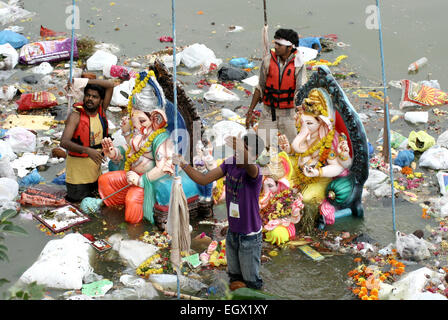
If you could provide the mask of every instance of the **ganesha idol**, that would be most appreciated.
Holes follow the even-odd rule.
[[[163,229],[166,217],[160,217],[156,209],[168,205],[172,182],[175,168],[172,162],[172,156],[174,152],[174,143],[170,138],[169,121],[164,110],[168,105],[152,71],[140,73],[131,96],[129,97],[128,116],[123,117],[120,124],[122,134],[127,145],[115,147],[110,137],[103,139],[102,144],[104,153],[110,160],[108,172],[100,176],[98,183],[99,192],[102,198],[119,191],[114,195],[104,200],[106,206],[125,205],[125,221],[132,224],[138,223],[145,219]],[[182,185],[189,203],[198,198],[198,190],[196,184],[184,174],[179,174],[182,179]]]
[[[368,156],[367,139],[362,124],[341,88],[331,75],[328,68],[324,66],[319,68],[300,91],[296,100],[297,110],[295,117],[297,135],[290,143],[284,134],[279,136],[279,146],[282,151],[277,157],[283,159],[284,167],[289,173],[276,181],[270,181],[265,176],[265,182],[276,187],[270,194],[274,194],[277,210],[264,225],[267,241],[278,244],[288,241],[296,233],[292,225],[297,224],[303,232],[310,232],[320,222],[323,226],[333,224],[338,213],[347,212],[359,217],[364,216],[361,202],[362,188],[368,176]],[[265,199],[261,197],[260,204],[262,213]],[[285,215],[288,219],[278,219]],[[333,94],[333,99],[329,92]]]

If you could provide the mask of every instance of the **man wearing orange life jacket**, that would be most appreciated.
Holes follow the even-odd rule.
[[[297,134],[294,117],[295,111],[295,97],[299,88],[307,82],[306,69],[302,57],[298,52],[296,48],[299,42],[298,34],[294,30],[288,29],[278,29],[274,36],[275,47],[269,54],[264,57],[260,68],[259,83],[254,92],[253,97],[246,116],[246,129],[250,128],[253,116],[253,110],[259,102],[263,102],[260,118],[258,123],[257,134],[262,137],[268,150],[277,145],[277,132],[285,134],[289,141],[291,142]]]
[[[108,135],[108,121],[106,116],[106,112],[111,100],[114,86],[114,82],[105,80],[88,79],[75,79],[75,81],[82,82],[85,87],[84,92],[83,102],[74,104],[72,112],[68,116],[62,137],[60,146],[67,150],[68,154],[66,160],[66,180],[67,194],[66,199],[71,202],[77,202],[88,196],[94,196],[98,188],[97,181],[101,173],[101,165],[104,161],[102,150],[101,140]]]

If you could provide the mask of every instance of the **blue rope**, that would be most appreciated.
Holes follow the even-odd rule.
[[[390,128],[389,111],[387,99],[387,90],[386,83],[385,66],[383,48],[383,44],[382,31],[380,11],[379,0],[376,0],[377,8],[378,12],[379,34],[380,48],[382,64],[382,74],[384,90],[385,108],[385,115],[387,123],[388,150],[389,155],[390,175],[391,182],[392,202],[393,224],[393,230],[396,231],[395,218],[395,207],[394,184],[394,180],[392,159],[390,139],[391,134],[390,133]]]
[[[172,0],[172,22],[173,44],[173,92],[174,98],[173,96],[174,112],[174,130],[176,139],[175,144],[175,153],[177,154],[179,153],[178,148],[178,121],[177,112],[178,114],[177,105],[177,77],[176,54],[176,36],[175,23],[176,19],[175,12],[175,0]],[[177,272],[177,299],[180,300],[180,287],[179,276],[180,270],[176,270]],[[175,176],[179,175],[178,174],[178,165],[175,165]]]

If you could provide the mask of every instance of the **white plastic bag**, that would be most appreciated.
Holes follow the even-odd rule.
[[[423,292],[428,282],[433,279],[437,279],[441,277],[440,274],[426,267],[421,268],[406,274],[399,280],[391,285],[385,283],[381,283],[378,298],[381,300],[446,300],[447,298],[438,293]]]
[[[225,137],[229,135],[237,136],[240,134],[244,135],[248,132],[245,127],[233,121],[224,120],[217,123],[213,126],[211,130],[207,131],[207,136],[214,144],[216,148],[223,146],[225,143]]]
[[[389,184],[389,176],[382,172],[382,171],[375,169],[370,169],[368,178],[365,183],[364,187],[371,190],[374,190],[383,184]]]
[[[17,182],[17,181],[14,180],[9,178],[3,177],[5,178],[0,178],[0,202],[7,201],[11,201],[15,199],[18,195],[19,186]]]
[[[240,99],[237,95],[223,86],[219,84],[212,84],[209,90],[205,93],[204,94],[204,98],[207,100],[219,102],[232,101],[239,101]]]
[[[428,112],[421,112],[415,111],[417,112],[406,112],[404,118],[405,120],[410,122],[414,124],[421,123],[427,123],[428,121]]]
[[[419,160],[419,167],[427,167],[436,170],[448,170],[448,149],[444,148],[439,145],[434,145],[422,154]]]
[[[118,61],[118,57],[113,54],[109,52],[101,50],[97,50],[87,61],[87,69],[90,71],[96,71],[103,70],[104,66],[109,65],[116,65]]]
[[[17,92],[17,88],[15,86],[11,85],[9,86],[4,86],[1,88],[0,89],[0,100],[3,100],[8,101],[12,100]]]
[[[9,139],[7,140],[9,143],[12,149],[15,153],[28,152],[35,152],[36,146],[36,135],[25,128],[19,127],[15,127],[8,130]]]
[[[396,247],[397,251],[402,258],[407,260],[420,261],[426,259],[430,257],[430,252],[428,247],[428,243],[423,239],[419,238],[413,234],[406,235],[401,233],[400,231],[396,231]]]
[[[7,140],[5,141],[0,140],[0,154],[7,156],[11,162],[17,158],[17,156],[14,152],[11,146]]]
[[[41,64],[37,66],[32,68],[31,71],[36,74],[42,74],[46,75],[51,73],[52,72],[54,68],[47,62],[42,62]]]
[[[440,147],[448,148],[448,130],[444,132],[437,138],[437,140],[436,144],[442,146]]]
[[[222,63],[222,59],[217,59],[214,52],[203,44],[196,43],[184,49],[181,53],[182,57],[181,62],[188,68],[194,68],[203,65],[208,68],[212,62],[218,66]]]
[[[125,81],[119,85],[115,87],[114,88],[111,103],[112,106],[127,106],[128,104],[128,98],[127,98],[121,94],[121,91],[125,92],[126,94],[131,95],[133,87],[134,87],[135,83],[135,78],[131,78],[129,81]]]
[[[6,44],[0,45],[0,54],[6,57],[4,61],[0,62],[0,70],[9,70],[14,69],[17,64],[18,64],[19,56],[17,50],[12,47],[11,44],[7,43]]]
[[[147,259],[153,255],[158,251],[158,247],[141,241],[135,240],[124,240],[121,234],[113,234],[109,239],[109,241],[112,245],[113,249],[119,252],[120,257],[127,261],[131,267],[136,268],[141,264]]]
[[[19,19],[26,19],[34,16],[35,14],[34,12],[30,12],[18,6],[18,0],[10,0],[6,3],[2,1],[0,1],[0,22],[3,26],[4,25],[11,23]]]
[[[168,68],[173,68],[173,63],[174,59],[173,55],[163,55],[163,56],[159,58],[161,59],[164,65]],[[181,61],[182,61],[182,57],[183,53],[181,52],[177,53],[176,54],[176,66],[179,66]]]
[[[43,249],[36,262],[27,270],[21,275],[20,280],[25,283],[29,284],[35,281],[39,284],[45,285],[46,287],[60,289],[82,289],[83,277],[93,272],[93,268],[89,263],[94,254],[94,250],[90,244],[90,241],[79,233],[67,234],[64,238],[49,241]]]

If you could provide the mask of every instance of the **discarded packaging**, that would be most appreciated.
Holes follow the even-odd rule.
[[[110,65],[116,65],[118,60],[117,56],[109,52],[101,50],[97,50],[91,57],[87,59],[87,70],[92,71],[102,71],[105,66]]]
[[[20,49],[20,53],[19,58],[20,63],[25,64],[31,65],[40,63],[45,62],[55,62],[70,59],[71,51],[71,41],[70,37],[65,39],[46,41],[41,41],[37,42],[29,43],[25,45]],[[76,39],[75,39],[73,51],[73,55],[76,59],[78,56],[78,50],[76,44]]]
[[[93,271],[90,261],[94,253],[94,249],[89,245],[89,241],[79,233],[72,233],[66,235],[61,239],[52,240],[47,243],[35,263],[22,274],[20,281],[29,284],[35,281],[39,284],[44,285],[49,288],[64,289],[81,289],[83,284],[83,278],[87,275],[92,273]]]

